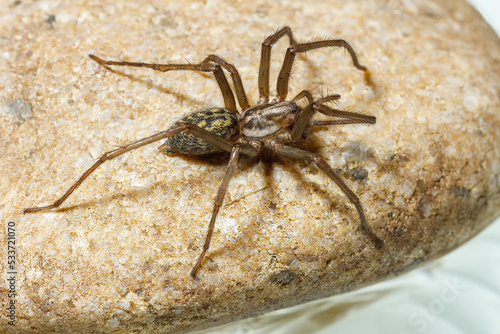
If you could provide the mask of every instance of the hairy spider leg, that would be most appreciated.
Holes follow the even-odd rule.
[[[216,219],[227,189],[229,181],[237,165],[240,152],[246,155],[253,157],[258,156],[258,150],[250,144],[243,142],[238,142],[233,145],[231,152],[230,159],[216,197],[212,214],[204,244],[202,251],[197,261],[190,274],[192,278],[196,278],[196,274],[202,263],[209,248]]]
[[[214,55],[209,56],[199,64],[162,64],[138,62],[118,61],[104,60],[94,55],[89,55],[90,58],[102,65],[141,67],[150,68],[157,71],[164,72],[175,70],[183,70],[207,72],[212,72],[214,75],[222,93],[226,108],[238,114],[233,93],[226,78],[221,68],[224,68],[229,71],[232,77],[237,96],[242,109],[248,107],[248,103],[247,99],[240,76],[234,66],[228,63],[223,59]]]
[[[278,154],[289,158],[298,159],[309,163],[313,162],[320,169],[331,179],[335,182],[354,205],[355,206],[362,223],[363,228],[368,235],[375,243],[379,247],[383,247],[383,241],[374,234],[369,227],[361,204],[359,199],[354,192],[353,193],[339,176],[337,176],[330,166],[317,154],[294,147],[274,142],[267,143],[268,147]]]
[[[324,98],[310,104],[299,113],[292,129],[292,138],[295,142],[302,137],[308,126],[315,125],[313,126],[346,124],[376,124],[376,117],[359,113],[340,110],[332,108],[320,103],[325,101],[325,98]],[[341,120],[320,121],[310,122],[311,118],[315,112],[319,112],[327,116],[334,117],[339,117],[344,118]],[[340,95],[332,95],[331,99],[335,98],[336,99],[340,98]]]
[[[228,71],[232,77],[233,83],[236,93],[240,107],[242,110],[246,109],[250,106],[244,89],[240,75],[235,66],[225,60],[221,57],[216,55],[210,55],[201,63],[208,62],[212,62],[216,63]]]
[[[224,150],[230,152],[233,146],[232,142],[216,135],[193,124],[181,124],[170,129],[146,138],[141,139],[130,144],[126,145],[105,153],[87,170],[83,174],[66,192],[63,196],[50,205],[45,206],[28,208],[24,209],[23,213],[29,213],[47,210],[59,207],[82,183],[90,174],[106,161],[113,159],[125,153],[140,147],[180,133],[184,131],[187,131],[194,135],[206,140]]]
[[[352,47],[344,40],[339,39],[337,40],[327,40],[311,42],[307,43],[295,44],[289,47],[286,52],[282,67],[277,80],[277,93],[279,101],[284,101],[288,93],[289,80],[293,63],[295,58],[296,53],[301,53],[320,48],[331,47],[344,47],[350,54],[354,65],[358,70],[367,71],[366,67],[359,64],[356,54]]]
[[[290,45],[295,45],[296,41],[294,40],[292,32],[290,27],[286,26],[276,31],[274,34],[273,34],[266,38],[262,44],[261,55],[259,70],[258,82],[259,94],[259,100],[258,104],[263,104],[269,102],[269,75],[270,71],[271,51],[272,46],[280,39],[284,36],[288,34]]]
[[[312,94],[308,91],[307,90],[303,90],[292,99],[293,102],[297,103],[300,99],[305,98],[308,100],[308,104],[312,104],[314,102]]]
[[[199,256],[197,261],[190,274],[191,277],[195,278],[196,274],[202,263],[209,248],[215,224],[216,219],[220,208],[223,202],[224,197],[228,186],[229,181],[237,165],[238,160],[241,149],[241,144],[235,144],[232,149],[230,159],[227,167],[222,181],[219,188],[214,204],[212,215],[207,232],[204,245],[201,253]]]

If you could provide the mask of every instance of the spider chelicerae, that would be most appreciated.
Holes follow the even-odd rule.
[[[348,51],[356,68],[368,74],[366,67],[360,64],[352,47],[345,41],[341,39],[320,40],[306,43],[296,43],[290,27],[283,27],[265,39],[262,45],[258,79],[259,99],[256,105],[250,106],[239,73],[235,67],[217,55],[210,55],[198,64],[160,64],[104,60],[94,55],[89,55],[91,59],[102,65],[145,67],[162,72],[178,70],[209,72],[213,73],[223,96],[225,107],[196,111],[181,119],[166,130],[105,153],[69,188],[63,196],[50,205],[25,209],[24,213],[35,212],[59,207],[92,172],[105,162],[134,149],[166,138],[167,142],[159,147],[162,152],[189,155],[200,155],[223,151],[230,152],[229,162],[217,194],[204,245],[200,255],[190,274],[194,279],[201,266],[209,247],[218,213],[221,206],[231,177],[236,167],[241,154],[254,157],[268,150],[279,156],[300,160],[314,164],[336,183],[356,208],[365,232],[379,247],[383,246],[382,240],[373,233],[369,227],[359,198],[318,154],[289,145],[306,137],[306,131],[311,127],[361,123],[374,124],[377,119],[373,116],[331,108],[326,103],[340,99],[340,95],[332,94],[315,100],[309,91],[303,90],[290,101],[286,100],[290,75],[296,54],[322,48],[341,47]],[[290,44],[286,52],[283,63],[277,79],[277,96],[269,102],[269,80],[271,49],[274,44],[284,36],[288,36]],[[238,111],[234,95],[223,71],[230,73],[235,93],[241,111]],[[317,112],[333,118],[329,120],[313,121],[312,116]],[[307,106],[301,107],[296,103],[304,98]]]

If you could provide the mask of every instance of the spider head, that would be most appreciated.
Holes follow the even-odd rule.
[[[264,139],[275,135],[295,122],[296,114],[299,108],[295,102],[289,101],[285,101],[283,102],[274,102],[266,104],[257,105],[246,110],[241,114],[240,123],[241,135],[246,138],[251,139]]]

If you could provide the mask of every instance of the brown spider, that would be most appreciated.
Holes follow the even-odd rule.
[[[284,27],[267,38],[262,44],[258,82],[260,98],[255,106],[249,105],[239,73],[234,66],[218,56],[212,54],[198,64],[158,64],[118,61],[107,61],[90,54],[91,59],[102,65],[145,67],[164,72],[174,70],[183,70],[212,72],[221,90],[226,108],[214,108],[194,112],[174,124],[167,130],[107,152],[76,181],[61,198],[50,205],[25,209],[24,213],[35,212],[59,207],[76,188],[95,170],[106,161],[139,147],[167,138],[167,142],[158,148],[166,153],[176,153],[188,155],[197,155],[223,151],[231,152],[229,162],[217,194],[203,249],[190,274],[194,279],[202,263],[210,244],[215,222],[230,179],[234,171],[241,153],[253,157],[259,155],[262,150],[269,150],[284,157],[312,162],[337,184],[357,209],[364,230],[377,246],[382,247],[384,243],[369,228],[359,199],[323,159],[319,155],[287,144],[295,142],[304,137],[308,127],[347,124],[365,123],[374,124],[377,119],[373,116],[338,110],[325,105],[326,102],[338,100],[340,95],[334,94],[323,97],[315,101],[309,91],[305,90],[301,92],[290,101],[285,101],[288,91],[288,84],[295,55],[316,49],[330,47],[343,47],[350,53],[355,67],[367,73],[366,67],[360,65],[352,47],[344,40],[324,40],[298,44],[294,39],[290,27]],[[269,103],[269,76],[271,47],[281,38],[287,35],[291,43],[286,52],[283,64],[277,80],[277,97]],[[241,111],[238,112],[233,93],[222,69],[226,70],[230,73]],[[310,121],[315,112],[340,119],[324,121]],[[304,98],[308,101],[307,107],[302,108],[295,103]]]

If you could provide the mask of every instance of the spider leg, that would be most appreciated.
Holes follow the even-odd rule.
[[[296,44],[291,31],[290,27],[285,26],[268,37],[265,40],[262,44],[261,55],[259,70],[258,84],[259,88],[259,100],[258,104],[268,103],[269,98],[269,75],[270,69],[271,49],[274,44],[285,35],[288,35],[290,41],[290,45]]]
[[[118,156],[135,149],[143,146],[180,133],[183,131],[187,131],[213,144],[222,149],[230,152],[232,148],[233,143],[193,124],[182,124],[165,131],[160,132],[152,136],[145,138],[139,140],[111,151],[105,153],[88,169],[82,175],[66,192],[63,196],[50,205],[38,207],[33,207],[24,209],[23,213],[29,213],[47,210],[59,207],[83,182],[90,174],[106,161],[116,158]],[[254,153],[248,147],[245,152]]]
[[[241,148],[240,144],[235,144],[232,149],[230,159],[216,197],[212,214],[204,244],[203,249],[199,257],[190,274],[194,279],[196,276],[196,274],[199,269],[208,250],[212,236],[215,223],[220,207],[222,204],[228,185],[230,179],[237,165],[238,160]]]
[[[317,127],[335,125],[340,125],[359,124],[366,124],[366,122],[358,121],[360,120],[348,119],[340,119],[342,120],[322,121],[311,121],[308,125],[308,127]]]
[[[315,103],[311,103],[301,110],[296,119],[293,125],[292,131],[291,133],[292,141],[296,141],[300,139],[303,135],[305,132],[310,120],[314,113],[313,104]]]
[[[292,99],[292,101],[296,103],[298,101],[303,98],[305,98],[307,99],[309,103],[307,104],[311,104],[314,102],[312,94],[308,91],[307,90],[303,90]]]
[[[212,62],[217,64],[227,70],[230,74],[232,78],[238,101],[242,110],[247,109],[249,105],[248,101],[240,75],[235,66],[229,63],[221,57],[214,55],[210,55],[201,63],[210,63]]]
[[[330,166],[317,154],[293,147],[275,142],[269,142],[265,145],[278,154],[290,158],[304,160],[309,163],[312,162],[320,169],[331,179],[335,182],[354,205],[355,206],[362,223],[363,228],[367,234],[375,243],[379,247],[383,247],[384,244],[382,240],[373,233],[368,225],[362,206],[359,199],[354,192],[353,193],[339,176],[337,176]]]
[[[320,102],[324,102],[340,98],[340,95],[331,95],[314,102],[303,109],[297,117],[292,130],[292,140],[295,141],[302,137],[308,126],[336,125],[337,124],[359,124],[363,123],[374,124],[376,123],[376,117],[359,113],[340,110],[328,107]],[[313,117],[314,112],[319,112],[327,116],[344,118],[342,120],[322,121],[310,122],[312,115]]]
[[[323,103],[331,101],[334,101],[340,99],[341,96],[338,94],[332,94],[325,96],[317,100],[318,103]]]
[[[328,107],[320,103],[315,103],[317,104],[313,104],[313,109],[325,115],[335,117],[340,117],[359,121],[359,123],[363,123],[376,124],[376,117],[371,115],[367,115],[359,113],[340,110]]]
[[[102,65],[124,66],[139,67],[144,67],[163,72],[174,70],[185,70],[207,72],[212,72],[220,88],[225,103],[225,107],[237,114],[237,109],[233,93],[225,76],[220,64],[213,64],[212,61],[211,56],[207,57],[204,61],[199,64],[158,64],[138,62],[116,61],[104,60],[94,55],[89,55],[90,58]],[[236,71],[237,80],[239,76]],[[235,78],[232,72],[233,81]],[[239,87],[235,82],[235,87]],[[239,83],[241,84],[241,79],[239,79]]]
[[[288,91],[288,85],[291,71],[296,53],[301,53],[320,48],[331,47],[344,47],[350,54],[354,65],[358,70],[367,71],[366,67],[359,64],[356,54],[352,47],[345,41],[340,39],[338,40],[326,40],[292,45],[287,49],[282,67],[277,80],[277,93],[280,101],[285,101]]]

